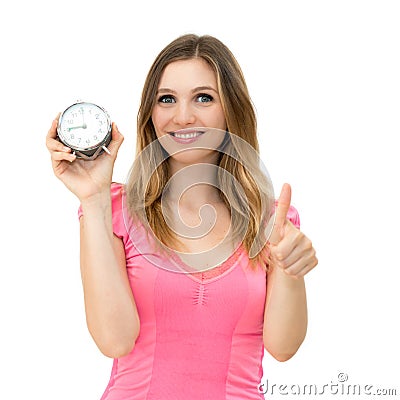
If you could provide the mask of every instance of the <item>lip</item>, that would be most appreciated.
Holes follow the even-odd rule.
[[[200,129],[186,128],[188,129],[183,129],[172,132],[169,132],[169,135],[178,143],[185,144],[189,144],[194,142],[198,140],[200,136],[202,136],[205,132],[204,130]],[[196,136],[192,137],[185,138],[183,137],[178,137],[174,135],[176,134],[181,134],[185,135],[196,134]]]

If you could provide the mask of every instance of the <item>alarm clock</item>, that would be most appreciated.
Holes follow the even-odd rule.
[[[103,152],[110,153],[107,147],[111,140],[111,134],[112,126],[110,116],[104,108],[96,104],[82,101],[78,101],[63,111],[59,119],[57,130],[58,138],[63,144],[72,149],[73,153],[79,158],[87,160],[93,160]]]

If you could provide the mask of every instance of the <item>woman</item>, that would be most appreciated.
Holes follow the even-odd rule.
[[[94,161],[76,160],[74,155],[56,139],[57,118],[53,123],[47,137],[54,173],[80,200],[81,269],[88,329],[100,350],[114,360],[111,378],[102,399],[261,399],[258,388],[262,375],[262,358],[264,348],[279,361],[285,361],[294,355],[305,337],[307,324],[307,311],[304,276],[318,263],[311,242],[298,228],[298,214],[290,204],[290,185],[284,184],[272,219],[273,200],[268,179],[259,166],[255,115],[241,70],[231,52],[218,40],[209,36],[185,35],[172,42],[159,54],[150,70],[144,86],[138,117],[137,154],[126,185],[111,183],[113,166],[123,137],[113,122],[110,155],[104,153]],[[267,221],[274,221],[271,233]],[[200,210],[206,203],[212,207]]]

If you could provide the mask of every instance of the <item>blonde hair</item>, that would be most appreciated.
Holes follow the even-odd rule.
[[[259,265],[267,267],[268,255],[264,230],[267,221],[270,217],[274,199],[272,188],[267,175],[261,169],[258,155],[259,151],[256,117],[241,68],[230,50],[219,40],[211,36],[200,36],[189,34],[178,38],[165,47],[156,58],[147,76],[143,90],[137,120],[137,130],[136,157],[126,184],[127,206],[130,216],[136,216],[150,227],[154,234],[163,244],[171,247],[180,241],[166,222],[162,211],[161,200],[163,190],[169,179],[169,174],[165,151],[158,142],[153,143],[157,138],[151,117],[156,100],[159,83],[163,72],[167,65],[175,61],[200,58],[206,61],[216,73],[218,89],[227,125],[227,131],[233,133],[225,143],[225,150],[220,154],[218,166],[230,173],[218,174],[220,192],[220,196],[231,211],[231,216],[233,237],[241,237],[243,246],[249,255],[253,245],[258,250],[256,256],[249,258],[253,268]],[[139,156],[146,147],[148,151],[145,159]],[[237,180],[241,187],[240,192],[230,177]],[[243,147],[242,141],[249,145]]]

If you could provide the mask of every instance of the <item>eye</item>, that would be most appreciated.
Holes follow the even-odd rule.
[[[168,104],[176,103],[175,102],[175,98],[171,95],[162,95],[158,100],[159,103]]]
[[[207,103],[213,101],[213,97],[211,95],[207,94],[198,94],[196,98],[198,102],[203,103]]]

